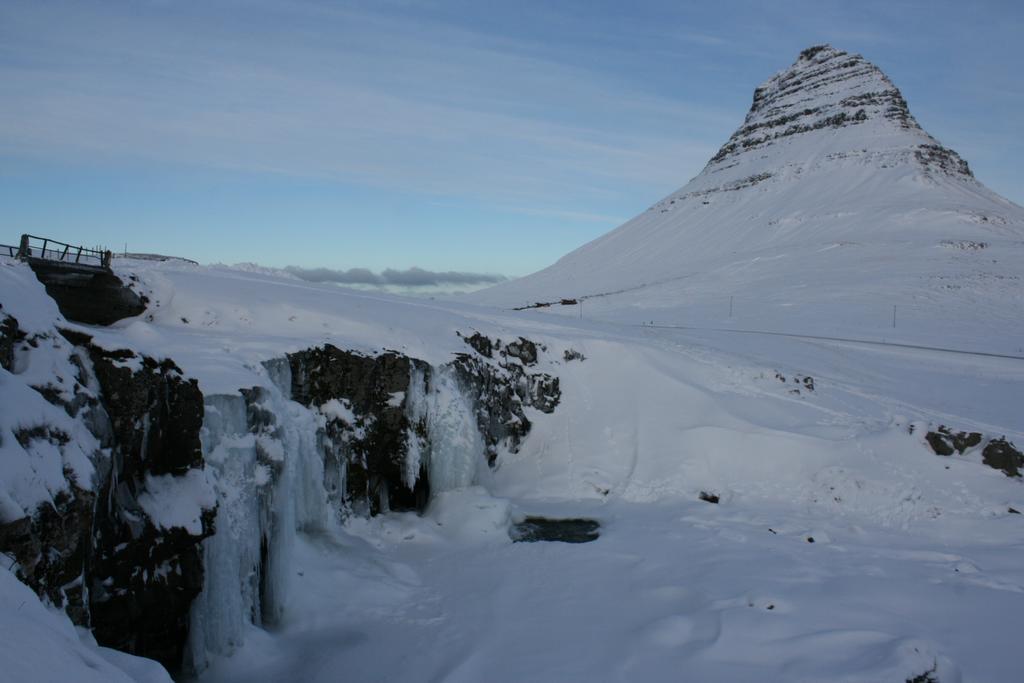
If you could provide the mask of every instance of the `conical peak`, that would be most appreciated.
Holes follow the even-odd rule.
[[[777,74],[755,90],[754,100],[748,119],[760,116],[770,118],[787,113],[797,105],[811,103],[819,107],[838,105],[850,115],[851,120],[861,121],[874,113],[880,113],[887,119],[894,121],[903,128],[918,128],[917,122],[910,115],[906,102],[899,91],[882,71],[858,54],[851,54],[828,45],[819,45],[804,49],[791,67]],[[871,111],[869,105],[883,105],[880,111]],[[856,116],[863,109],[864,116]]]
[[[881,70],[858,54],[852,54],[827,45],[816,45],[802,51],[794,64],[771,78],[755,90],[752,105],[743,124],[711,160],[709,166],[727,162],[747,151],[762,149],[781,139],[826,129],[835,130],[872,124],[871,138],[903,131],[911,134],[924,144],[936,143],[920,129],[901,93]],[[957,162],[955,171],[969,175],[965,165]]]

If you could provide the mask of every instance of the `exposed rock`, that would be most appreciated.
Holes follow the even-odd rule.
[[[1016,477],[1021,477],[1020,469],[1024,466],[1024,454],[1004,438],[992,439],[985,447],[982,453],[983,462],[991,467],[1003,471],[1007,476]]]
[[[596,540],[599,536],[600,523],[592,519],[580,518],[552,519],[535,516],[528,516],[523,521],[513,525],[508,533],[514,542],[528,542],[549,541],[571,543],[586,543]]]
[[[720,498],[718,495],[704,491],[701,491],[699,495],[699,499],[706,502],[716,504],[720,503]]]
[[[962,455],[968,450],[978,446],[986,439],[981,432],[955,431],[944,425],[939,425],[936,429],[926,433],[925,440],[936,454],[942,456],[950,456],[955,452]],[[990,438],[982,451],[982,460],[984,464],[1002,471],[1009,477],[1021,477],[1020,469],[1024,467],[1024,455],[1010,442],[1004,437]]]
[[[468,344],[481,355],[487,358],[493,357],[492,343],[490,339],[478,332],[474,332],[473,334],[467,337],[457,333]]]
[[[495,360],[458,353],[452,364],[462,389],[473,400],[479,430],[484,439],[489,464],[495,467],[500,444],[512,452],[517,452],[519,445],[532,426],[524,411],[524,407],[529,406],[546,413],[553,412],[561,397],[558,378],[544,373],[527,373],[523,365],[534,365],[537,360],[537,345],[523,338],[502,347],[499,341],[492,344],[496,354]],[[520,362],[509,362],[510,356]]]
[[[958,174],[970,177],[974,177],[967,162],[954,151],[937,144],[922,144],[914,152],[916,158],[924,167],[933,172],[940,172],[950,176]]]
[[[66,319],[86,324],[107,325],[122,319],[142,314],[146,307],[146,301],[123,283],[119,278],[109,271],[100,269],[77,269],[62,262],[52,262],[41,259],[30,259],[30,265],[47,292],[56,302],[61,313]]]
[[[511,342],[506,345],[504,349],[504,355],[511,357],[518,358],[524,365],[528,366],[535,365],[538,357],[537,352],[537,346],[531,341],[520,336],[517,341]]]
[[[954,449],[947,435],[936,432],[928,432],[925,436],[926,440],[936,454],[942,456],[949,456],[954,453]]]
[[[585,356],[580,352],[570,348],[564,351],[563,356],[564,361],[569,362],[575,360],[581,361],[585,360]]]
[[[325,411],[328,419],[324,432],[335,449],[330,457],[346,460],[346,501],[358,508],[365,508],[374,514],[383,510],[423,510],[429,498],[429,480],[424,462],[410,478],[407,471],[410,439],[425,437],[425,426],[411,424],[406,407],[411,383],[415,374],[428,385],[431,367],[423,362],[391,351],[375,357],[342,350],[330,344],[288,355],[292,373],[292,398],[305,405],[323,408],[332,401],[339,401],[352,415],[352,421]]]
[[[203,399],[195,379],[184,379],[179,368],[170,360],[158,361],[146,356],[140,358],[140,368],[121,363],[121,352],[109,353],[92,347],[91,354],[95,373],[103,392],[103,402],[109,416],[115,442],[126,453],[138,454],[138,458],[126,463],[124,473],[134,477],[144,475],[182,474],[190,469],[202,466],[203,460],[199,433],[203,420]]]
[[[812,376],[793,375],[792,380],[793,384],[801,385],[807,391],[812,393],[815,389],[815,384]],[[784,383],[787,383],[787,377],[780,372],[775,371],[775,378]],[[800,388],[791,389],[789,393],[800,395],[801,393]]]
[[[496,350],[503,358],[511,357],[519,359],[523,364],[528,366],[536,364],[538,357],[537,344],[523,337],[502,346],[501,340],[492,340],[479,332],[475,332],[469,336],[464,336],[458,333],[460,337],[478,353],[486,358],[493,358]]]
[[[939,683],[936,673],[937,671],[937,664],[931,668],[915,676],[906,679],[906,683]]]
[[[389,510],[423,510],[430,498],[428,458],[432,443],[426,416],[413,415],[409,395],[429,396],[434,369],[425,362],[390,351],[377,356],[369,356],[327,345],[289,355],[292,399],[318,409],[325,419],[320,439],[325,461],[325,488],[337,507],[368,514]],[[460,336],[475,353],[458,354],[449,365],[461,391],[470,399],[488,463],[494,467],[501,447],[515,452],[532,426],[523,409],[528,406],[550,414],[561,399],[557,378],[543,373],[529,373],[525,368],[535,366],[544,347],[522,337],[505,345],[476,332]]]
[[[11,372],[13,368],[14,352],[14,345],[25,337],[24,333],[20,331],[17,320],[12,316],[0,313],[0,367]]]
[[[0,552],[15,559],[13,569],[20,580],[53,605],[64,609],[78,625],[88,625],[88,614],[83,576],[86,557],[90,549],[94,501],[93,480],[78,481],[74,472],[65,465],[63,471],[66,488],[53,493],[50,499],[40,504],[26,516],[4,520],[0,527]],[[0,358],[6,371],[15,372],[14,352],[19,345],[26,350],[38,350],[44,342],[53,344],[53,353],[71,354],[68,347],[44,334],[29,338],[13,317],[5,315],[0,325]],[[54,425],[37,424],[13,430],[13,437],[27,454],[59,453],[62,459],[66,450],[73,447],[71,435]],[[33,388],[51,403],[65,407],[69,415],[75,415],[83,403],[91,399],[86,390],[71,377],[63,377],[55,372],[52,380],[65,386],[62,392],[53,385]],[[92,453],[94,461],[103,456]]]
[[[105,471],[101,471],[92,524],[92,545],[86,564],[90,621],[99,644],[154,659],[173,672],[179,669],[188,632],[190,605],[203,586],[203,569],[199,542],[213,532],[214,508],[202,510],[200,529],[162,528],[146,512],[140,499],[149,492],[151,477],[179,477],[204,467],[199,434],[203,419],[203,398],[195,379],[186,379],[171,360],[159,361],[127,351],[108,351],[95,346],[87,336],[64,330],[65,337],[88,350],[108,424],[98,435],[112,452]]]
[[[95,494],[72,483],[68,491],[59,492],[50,503],[40,505],[34,514],[5,524],[0,524],[0,551],[10,555],[16,560],[18,577],[40,595],[45,597],[55,606],[65,608],[74,622],[80,625],[88,624],[88,616],[84,596],[83,572],[90,545],[90,535]]]
[[[172,672],[180,666],[191,602],[202,586],[203,572],[198,543],[212,532],[213,510],[196,507],[199,528],[164,527],[148,515],[141,499],[152,494],[151,481],[173,492],[179,478],[203,467],[198,433],[203,419],[203,399],[195,381],[185,379],[171,361],[159,361],[127,351],[107,351],[93,345],[89,335],[61,330],[70,347],[57,337],[41,335],[25,341],[36,349],[49,342],[76,369],[77,377],[54,376],[55,384],[33,388],[90,431],[103,449],[89,455],[96,470],[95,480],[81,481],[65,467],[66,488],[38,507],[31,516],[9,521],[0,528],[0,551],[15,557],[19,577],[42,597],[65,610],[77,624],[91,626],[99,644],[158,660]],[[51,425],[42,424],[17,430],[14,436],[25,451],[33,451],[42,440],[61,450],[68,447],[73,436]]]
[[[941,425],[936,430],[928,432],[924,437],[937,455],[947,456],[952,455],[954,451],[960,454],[964,453],[967,449],[972,448],[980,444],[982,440],[982,434],[977,432],[952,432],[947,426]]]

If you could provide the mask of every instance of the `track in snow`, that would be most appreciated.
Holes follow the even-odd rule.
[[[674,329],[698,331],[723,332],[729,333],[777,336],[791,338],[881,346],[933,351],[966,355],[1019,360],[1024,360],[1024,356],[978,351],[973,351],[904,343],[850,338],[766,331],[675,325],[649,324],[641,324],[632,326],[657,329]]]

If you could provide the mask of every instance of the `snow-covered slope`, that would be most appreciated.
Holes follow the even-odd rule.
[[[512,307],[567,298],[586,298],[585,311],[605,319],[703,322],[727,314],[729,295],[748,313],[758,311],[757,324],[783,317],[802,328],[819,330],[839,317],[820,308],[842,306],[853,330],[883,324],[893,304],[936,317],[947,304],[978,307],[976,319],[1020,317],[1024,312],[1019,294],[1024,267],[1024,209],[989,191],[973,177],[965,161],[920,129],[900,92],[882,71],[862,57],[824,45],[803,51],[795,63],[755,89],[753,104],[742,125],[692,181],[622,226],[571,253],[543,271],[472,295],[478,301]]]

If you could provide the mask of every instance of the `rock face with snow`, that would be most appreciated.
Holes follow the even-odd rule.
[[[376,514],[382,510],[424,510],[431,492],[430,455],[447,425],[436,413],[436,404],[443,401],[438,386],[448,382],[464,403],[462,420],[474,420],[482,444],[464,443],[471,457],[486,457],[487,464],[494,468],[502,448],[515,453],[532,426],[523,409],[529,407],[551,414],[560,399],[558,378],[545,373],[529,371],[538,362],[538,345],[523,337],[506,344],[475,333],[463,338],[475,353],[457,354],[453,361],[440,367],[394,352],[370,356],[325,345],[289,355],[292,400],[319,411],[325,422],[320,436],[324,453],[325,485],[339,508]]]
[[[553,412],[561,397],[559,379],[546,373],[528,371],[537,364],[538,350],[536,343],[522,337],[503,345],[500,339],[492,340],[478,332],[463,338],[475,353],[471,354],[459,354],[453,364],[463,390],[473,398],[479,429],[484,439],[489,464],[494,467],[501,447],[516,453],[522,440],[530,432],[531,424],[524,411],[527,406],[548,414]]]
[[[215,502],[203,475],[204,463],[199,435],[203,419],[203,398],[195,380],[184,378],[174,363],[128,353],[109,352],[90,346],[90,355],[110,427],[109,437],[101,442],[111,448],[111,468],[99,487],[93,523],[92,545],[88,559],[90,619],[98,642],[109,647],[155,659],[174,672],[180,666],[188,629],[190,608],[204,581],[199,542],[214,532]]]
[[[821,45],[804,50],[793,67],[777,75],[755,90],[752,106],[743,124],[711,160],[705,170],[713,174],[741,164],[745,158],[756,158],[759,152],[786,138],[822,130],[848,128],[870,123],[874,129],[885,128],[913,133],[900,142],[927,171],[973,178],[967,164],[954,152],[941,146],[923,131],[911,114],[903,95],[878,68],[861,57]],[[772,177],[768,171],[732,185],[731,189],[751,186]]]
[[[590,303],[589,311],[602,312],[642,289],[628,304],[659,308],[658,295],[669,303],[728,288],[731,293],[756,297],[768,286],[784,285],[781,274],[806,273],[822,293],[871,287],[866,278],[838,281],[838,273],[858,270],[857,263],[900,254],[904,271],[915,274],[914,290],[935,290],[954,256],[947,252],[936,265],[935,246],[970,242],[1000,249],[1018,244],[1024,235],[1024,210],[988,190],[975,179],[966,161],[925,132],[913,117],[901,92],[879,68],[862,57],[823,44],[803,51],[794,64],[756,88],[747,118],[694,179],[622,226],[566,255],[555,264],[532,275],[471,295],[476,300],[510,307],[604,297]],[[888,291],[910,289],[892,273],[882,274]],[[980,260],[972,274],[990,284],[995,278]],[[823,257],[822,249],[840,249]]]
[[[199,543],[213,531],[214,500],[203,476],[203,460],[198,436],[202,421],[202,396],[194,381],[185,380],[174,364],[125,351],[106,351],[92,344],[88,335],[68,330],[30,333],[18,327],[16,319],[8,318],[3,337],[12,338],[11,361],[3,366],[15,378],[24,377],[28,391],[13,416],[19,423],[11,430],[27,470],[8,472],[21,509],[6,504],[0,524],[0,550],[16,559],[18,576],[53,604],[64,608],[76,623],[90,626],[100,644],[155,659],[174,671],[181,663],[191,604],[204,582]],[[36,375],[32,367],[51,367],[47,376]],[[31,406],[40,399],[56,410]],[[17,459],[18,451],[4,456]]]
[[[77,270],[61,262],[52,262],[42,259],[32,259],[32,267],[37,276],[57,303],[62,313],[68,320],[97,325],[109,325],[119,320],[142,314],[146,308],[146,299],[135,292],[111,272]]]
[[[375,357],[365,356],[326,345],[290,355],[293,399],[307,406],[318,406],[325,415],[325,466],[328,490],[336,492],[344,488],[344,496],[339,496],[339,503],[375,513],[384,510],[422,510],[426,505],[430,492],[426,461],[410,455],[420,452],[427,437],[427,430],[424,420],[411,421],[408,408],[411,382],[428,382],[430,368],[426,363],[395,353],[385,353]]]

